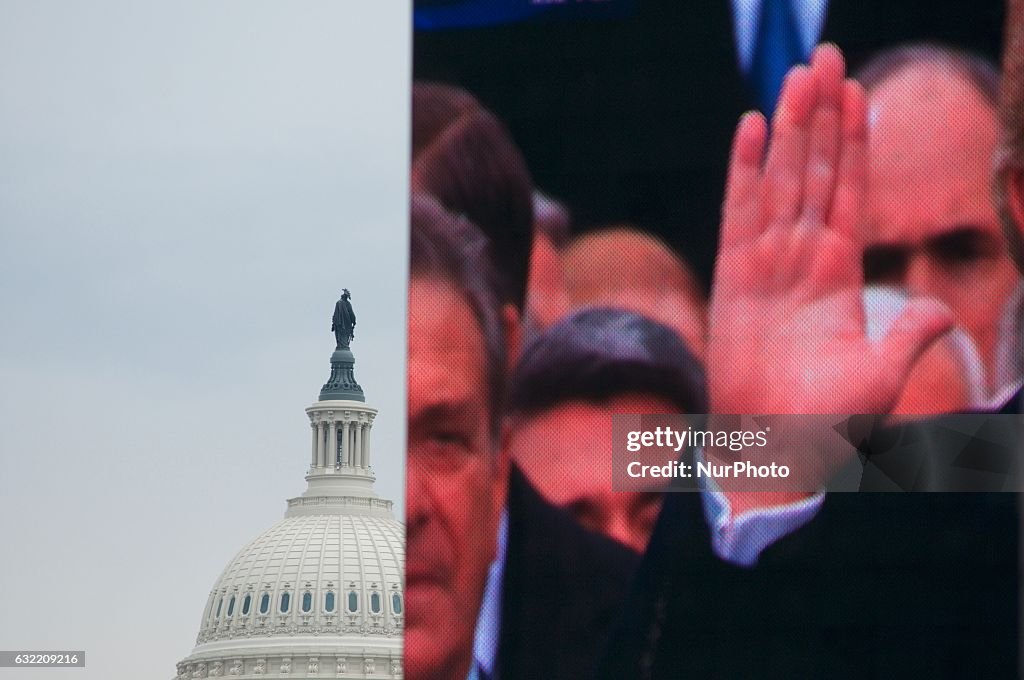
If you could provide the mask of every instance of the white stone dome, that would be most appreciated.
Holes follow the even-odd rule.
[[[245,546],[226,567],[209,596],[197,641],[197,645],[260,636],[339,634],[363,637],[394,636],[402,628],[404,605],[401,574],[404,563],[404,526],[397,520],[356,515],[326,514],[286,517]]]
[[[402,639],[404,620],[405,525],[393,517],[391,501],[377,497],[373,490],[374,475],[370,460],[370,434],[377,409],[367,406],[352,373],[352,352],[336,351],[332,357],[332,374],[318,401],[306,409],[312,432],[306,492],[289,500],[285,517],[244,546],[226,566],[207,597],[194,650],[177,665],[177,680],[218,677],[273,679],[366,678],[402,678]]]
[[[312,663],[314,677],[399,677],[404,609],[403,579],[405,539],[404,524],[394,519],[354,514],[323,514],[286,517],[242,548],[224,570],[207,599],[195,650],[179,667],[180,677],[307,677]]]

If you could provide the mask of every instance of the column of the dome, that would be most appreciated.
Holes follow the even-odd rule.
[[[350,468],[352,465],[353,456],[352,425],[347,415],[342,426],[344,430],[344,436],[346,449],[345,466]]]
[[[342,466],[351,466],[351,448],[349,440],[349,422],[345,419],[342,426],[343,430]]]
[[[317,459],[318,463],[317,466],[322,468],[324,466],[325,456],[325,452],[324,450],[325,446],[324,423],[322,420],[317,420]]]
[[[311,420],[310,424],[312,433],[312,439],[311,468],[314,469],[318,467],[317,454],[317,431],[318,429],[315,422]]]
[[[362,467],[369,469],[370,451],[370,434],[372,427],[372,422],[367,422],[366,427],[366,434],[364,447]]]
[[[363,422],[356,421],[354,429],[354,439],[355,443],[354,448],[355,453],[354,458],[353,467],[362,467],[362,439],[361,435]]]
[[[338,465],[338,443],[337,421],[332,418],[330,426],[329,441],[330,459],[326,464],[327,469],[335,469]]]
[[[355,466],[361,469],[363,466],[363,462],[365,447],[365,438],[364,434],[365,430],[365,421],[359,421],[357,428],[357,438],[359,443],[358,450],[358,454],[356,459]]]

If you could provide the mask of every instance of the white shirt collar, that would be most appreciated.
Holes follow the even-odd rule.
[[[473,646],[473,664],[470,677],[476,674],[476,667],[483,669],[487,676],[493,678],[500,635],[501,615],[501,600],[503,585],[503,575],[506,556],[508,536],[508,508],[502,510],[499,522],[496,543],[496,557],[489,567],[487,579],[475,630]]]

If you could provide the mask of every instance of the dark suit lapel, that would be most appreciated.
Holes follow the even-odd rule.
[[[496,676],[503,679],[543,677],[554,680],[589,679],[612,624],[617,617],[638,557],[622,545],[585,529],[569,514],[545,501],[514,465],[510,473],[508,500],[509,529],[502,595],[502,619]]]
[[[613,633],[600,665],[599,680],[616,680],[622,678],[644,679],[656,676],[654,665],[661,652],[661,645],[685,645],[687,641],[679,639],[680,622],[687,621],[682,627],[714,625],[700,614],[709,592],[715,592],[716,578],[706,579],[708,575],[733,569],[713,556],[709,530],[703,514],[703,508],[699,492],[667,492],[658,521],[627,600],[628,605]],[[665,634],[666,625],[672,625],[673,635],[667,638]]]
[[[536,529],[539,498],[517,467],[513,466],[510,472],[508,498],[509,532],[501,600],[502,606],[498,667],[502,676],[517,676],[527,660],[521,657],[521,651],[533,647],[540,655],[547,655],[550,637],[534,640],[531,631],[531,620],[536,620],[540,604],[538,593],[549,593],[557,590],[558,574],[562,570],[557,552],[549,549],[547,534]]]

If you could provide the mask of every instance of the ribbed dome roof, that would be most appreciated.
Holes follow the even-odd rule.
[[[404,524],[393,519],[360,515],[324,514],[286,517],[246,545],[225,568],[209,597],[196,644],[253,636],[342,634],[393,636],[401,632],[403,617],[402,571],[404,567]]]

